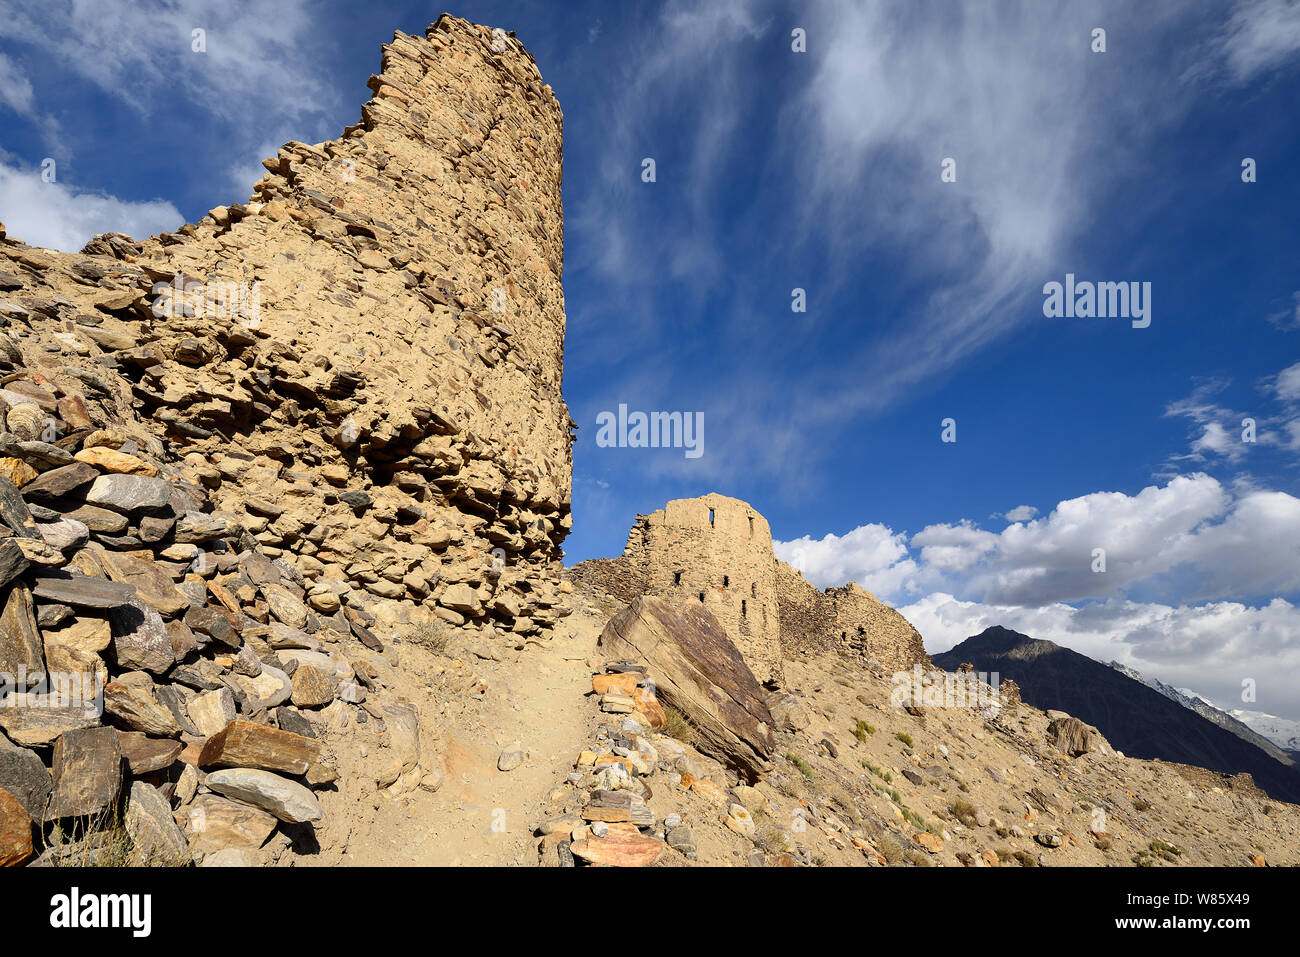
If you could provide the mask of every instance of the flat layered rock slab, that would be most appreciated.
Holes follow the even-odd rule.
[[[127,729],[156,737],[169,738],[179,735],[182,729],[175,716],[160,700],[154,687],[143,682],[119,680],[108,683],[104,689],[104,712]]]
[[[171,496],[172,487],[167,481],[158,478],[123,474],[101,475],[94,481],[86,495],[86,503],[128,513],[158,509],[167,505]]]
[[[610,824],[604,837],[590,837],[573,843],[570,848],[574,856],[594,865],[625,867],[644,867],[656,863],[669,847],[664,842],[644,835],[632,824]]]
[[[217,766],[249,768],[281,772],[296,776],[305,774],[309,766],[319,758],[320,741],[288,731],[247,721],[231,721],[223,730],[206,741],[198,761],[202,767]]]
[[[38,502],[53,501],[63,497],[99,478],[99,472],[90,465],[80,462],[70,464],[44,472],[23,488],[23,496]]]
[[[117,607],[109,615],[112,629],[114,655],[119,668],[126,670],[139,670],[155,674],[162,674],[172,667],[176,659],[171,637],[161,616],[155,608],[135,597]],[[135,586],[130,584],[131,591],[135,595]]]
[[[124,759],[131,774],[138,777],[169,767],[177,760],[184,746],[180,741],[174,739],[151,737],[141,732],[117,730],[118,740]]]
[[[97,727],[100,723],[99,715],[92,709],[77,704],[61,705],[49,696],[15,695],[0,710],[0,727],[15,744],[28,748],[49,746],[66,732]]]
[[[0,789],[6,790],[18,800],[32,818],[41,819],[53,785],[52,777],[39,756],[33,750],[12,744],[5,735],[0,734]]]
[[[30,563],[17,543],[12,539],[6,539],[0,542],[0,588],[6,587],[28,569]]]
[[[0,788],[0,867],[18,866],[30,859],[33,853],[33,819],[16,797],[7,790]]]
[[[55,743],[53,759],[54,786],[45,820],[101,814],[112,808],[118,800],[122,782],[122,753],[114,729],[101,727],[65,732]]]
[[[208,788],[224,796],[256,807],[287,823],[303,823],[317,821],[323,817],[323,812],[314,794],[305,786],[282,776],[261,769],[233,768],[210,773],[204,782]]]
[[[40,574],[35,579],[33,593],[36,597],[51,602],[101,610],[120,607],[135,598],[136,590],[133,585],[114,582],[106,579],[63,572]]]
[[[137,597],[163,615],[174,616],[189,608],[189,599],[175,585],[169,575],[150,559],[126,552],[112,552],[102,549],[94,549],[97,557],[112,581],[135,586]]]
[[[4,608],[0,612],[0,674],[10,676],[27,675],[28,686],[44,679],[46,672],[43,641],[37,624],[32,594],[24,584],[14,583],[1,600]]]
[[[136,781],[131,784],[123,823],[132,840],[132,864],[136,866],[181,866],[190,860],[189,842],[173,817],[170,804],[157,789],[141,781]]]
[[[272,815],[246,803],[231,800],[215,794],[204,794],[196,797],[193,802],[174,814],[186,832],[193,852],[206,854],[229,848],[260,848],[277,827],[277,819]]]
[[[611,656],[644,661],[655,679],[658,697],[682,713],[699,731],[698,748],[728,765],[752,781],[768,769],[775,744],[771,729],[773,721],[764,699],[763,689],[714,615],[703,605],[693,602],[678,605],[652,596],[643,596],[608,622],[597,644]]]

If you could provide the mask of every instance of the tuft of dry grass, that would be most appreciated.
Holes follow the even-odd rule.
[[[448,652],[452,639],[452,633],[450,627],[446,623],[439,621],[424,621],[415,625],[405,639],[411,643],[438,654],[444,654]]]
[[[665,723],[663,728],[659,729],[661,733],[687,744],[693,744],[697,737],[697,732],[695,728],[683,714],[660,699],[660,704],[665,715]]]

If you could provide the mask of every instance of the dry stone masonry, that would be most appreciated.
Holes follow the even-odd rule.
[[[313,579],[322,610],[332,610],[339,590],[353,584],[377,598],[423,604],[454,624],[487,619],[528,634],[553,622],[554,580],[569,519],[572,425],[560,391],[565,324],[562,289],[561,110],[531,58],[513,38],[444,15],[421,37],[399,34],[387,45],[360,122],[327,144],[288,143],[271,159],[249,202],[215,208],[198,222],[137,244],[119,235],[96,237],[79,257],[6,244],[2,293],[13,344],[68,381],[74,397],[105,418],[139,418],[155,442],[168,439],[188,480],[210,492],[217,511],[242,524],[271,557],[281,557]],[[54,409],[60,436],[89,422]]]
[[[481,628],[531,640],[563,615],[557,571],[569,520],[572,424],[560,392],[565,319],[562,291],[561,110],[530,57],[510,36],[443,15],[422,37],[396,35],[359,121],[334,142],[283,146],[248,202],[215,208],[198,222],[138,243],[117,233],[94,238],[79,255],[32,248],[0,231],[0,863],[238,863],[290,842],[282,829],[322,822],[316,791],[336,780],[335,736],[345,728],[379,738],[363,771],[390,797],[422,785],[417,709],[386,690],[393,659],[384,646],[402,627]]]
[[[778,589],[783,647],[787,654],[809,654],[832,649],[844,656],[874,663],[882,670],[893,673],[906,671],[918,664],[928,669],[931,663],[919,633],[903,615],[854,582],[822,592],[804,579],[799,571],[778,560]]]
[[[780,619],[777,603],[776,564],[768,521],[747,503],[715,493],[698,498],[668,501],[664,509],[638,516],[624,551],[624,559],[638,570],[646,585],[645,593],[677,601],[699,601],[715,616],[760,683],[778,682],[781,674]]]
[[[774,555],[769,525],[760,513],[743,501],[713,493],[699,498],[669,501],[664,509],[638,516],[621,557],[583,562],[574,568],[574,577],[629,605],[643,593],[679,602],[699,601],[716,617],[760,683],[781,685],[782,655],[833,650],[890,671],[904,671],[916,664],[930,667],[920,635],[902,615],[854,583],[822,592]]]

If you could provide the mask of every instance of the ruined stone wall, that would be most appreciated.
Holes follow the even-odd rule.
[[[928,668],[930,664],[921,636],[904,616],[855,583],[821,591],[805,580],[800,572],[778,560],[776,576],[783,648],[789,653],[816,653],[831,651],[864,661],[874,660],[887,672],[905,671],[918,663]]]
[[[117,235],[97,237],[79,257],[8,245],[11,335],[37,368],[44,359],[60,365],[61,391],[87,400],[88,416],[55,415],[59,434],[109,421],[139,421],[159,457],[161,437],[183,461],[181,472],[251,533],[268,556],[282,557],[327,590],[358,584],[375,597],[422,604],[455,624],[487,618],[526,634],[552,621],[561,544],[569,528],[572,426],[561,392],[564,334],[561,110],[532,59],[512,37],[444,15],[421,37],[398,33],[386,47],[360,121],[332,142],[282,146],[248,203],[217,207],[198,222],[138,243]]]
[[[648,593],[677,601],[701,601],[716,616],[760,682],[780,681],[780,624],[776,585],[776,565],[768,522],[746,502],[713,493],[700,498],[669,501],[664,509],[639,517],[629,536],[623,557],[643,573]]]

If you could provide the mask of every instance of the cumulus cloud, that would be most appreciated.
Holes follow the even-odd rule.
[[[1038,513],[1038,508],[1027,505],[1022,505],[1014,508],[1001,515],[995,515],[991,517],[1001,517],[1010,522],[1025,522],[1034,518]]]
[[[970,522],[930,525],[910,537],[874,523],[843,534],[775,543],[775,552],[821,588],[854,580],[891,602],[919,629],[930,652],[941,652],[995,624],[1053,641],[1102,661],[1115,659],[1175,685],[1191,687],[1228,707],[1238,706],[1241,680],[1253,678],[1269,707],[1300,715],[1300,704],[1289,690],[1300,686],[1300,610],[1293,601],[1300,592],[1300,499],[1286,493],[1242,485],[1231,489],[1199,472],[1133,494],[1098,492],[1063,501],[1044,516],[994,532]],[[1105,572],[1094,571],[1094,548],[1106,549]]]
[[[177,228],[185,218],[173,204],[165,200],[131,201],[94,191],[79,189],[59,181],[48,183],[42,181],[39,170],[18,168],[0,163],[0,213],[5,223],[7,233],[32,245],[72,251],[81,249],[94,234],[105,232],[122,232],[138,238]]]
[[[993,532],[968,521],[929,525],[908,539],[881,525],[867,525],[843,535],[781,543],[779,553],[821,586],[855,580],[887,597],[902,598],[924,591],[946,591],[988,604],[1039,607],[1053,603],[1110,599],[1138,593],[1182,600],[1204,600],[1300,592],[1300,500],[1288,493],[1245,487],[1233,492],[1213,477],[1198,472],[1145,488],[1134,495],[1101,491],[1060,502],[1048,515]],[[1104,550],[1104,567],[1096,550]]]
[[[789,541],[773,542],[776,556],[802,572],[807,579],[821,588],[856,581],[863,587],[877,594],[895,594],[905,590],[918,571],[916,563],[909,557],[905,534],[893,532],[882,524],[863,525],[840,537],[830,533],[817,541],[808,536]]]
[[[1114,600],[1076,607],[1062,603],[1033,607],[965,601],[939,591],[898,609],[923,634],[928,652],[940,653],[995,624],[1041,639],[1049,640],[1102,662],[1117,661],[1175,686],[1191,688],[1223,709],[1247,706],[1258,709],[1278,708],[1289,716],[1300,717],[1300,704],[1293,691],[1300,682],[1300,607],[1280,598],[1254,606],[1236,602],[1173,605]],[[1247,687],[1259,696],[1257,702],[1244,702],[1242,694]]]
[[[1281,400],[1290,403],[1300,403],[1300,361],[1283,370],[1276,376],[1271,385],[1272,392]]]

